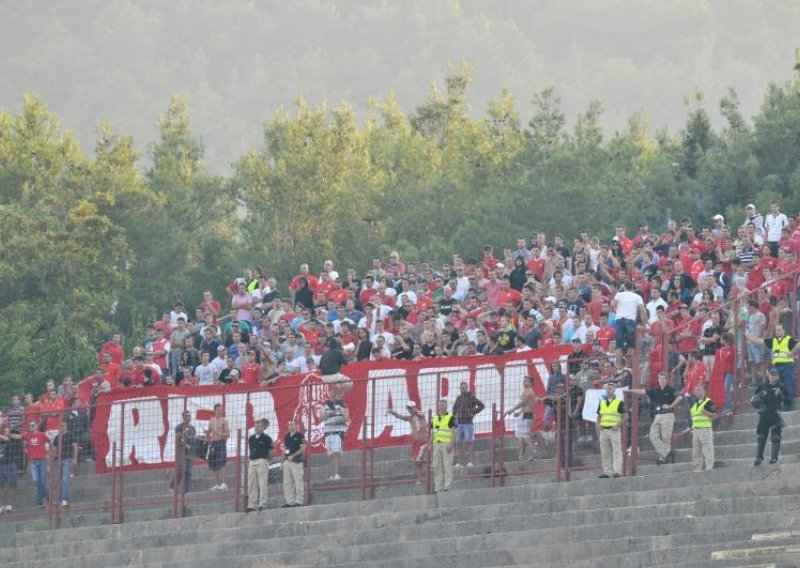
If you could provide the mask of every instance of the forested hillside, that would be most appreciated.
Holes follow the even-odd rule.
[[[0,336],[7,355],[0,369],[0,395],[62,373],[91,371],[97,346],[113,328],[134,336],[179,294],[193,307],[206,287],[222,297],[224,284],[248,265],[261,265],[284,286],[302,261],[317,271],[325,257],[363,269],[370,258],[396,248],[408,260],[442,262],[455,250],[473,257],[485,242],[504,247],[535,230],[573,235],[584,227],[603,236],[618,222],[633,229],[643,220],[662,230],[668,217],[706,220],[719,211],[736,224],[747,201],[763,210],[771,199],[780,197],[788,213],[800,207],[800,89],[788,40],[773,33],[795,16],[794,3],[724,3],[754,12],[750,16],[718,14],[717,3],[646,3],[647,14],[685,35],[671,38],[624,2],[536,2],[536,17],[498,2],[491,20],[481,14],[491,3],[409,2],[407,10],[394,3],[250,2],[206,3],[193,12],[194,2],[65,2],[48,5],[47,25],[35,26],[35,2],[7,5],[15,23],[2,36],[0,143]],[[620,75],[592,64],[630,49],[617,20],[637,30],[641,59],[628,55],[631,83],[611,92],[598,83]],[[717,26],[728,17],[741,24],[749,17],[746,37],[763,37],[763,50],[747,49],[735,32],[719,35],[714,47],[692,42],[694,26]],[[751,77],[745,91],[763,93],[763,101],[747,112],[736,90],[701,95],[692,87],[712,69],[716,87]],[[667,98],[689,93],[672,128],[658,128]],[[287,59],[240,48],[240,42],[267,45],[265,37],[299,56]],[[472,61],[451,67],[436,88],[426,80],[451,54]],[[334,92],[330,104],[302,98],[278,111],[273,106],[294,99],[299,85],[315,99]],[[166,95],[177,83],[204,75],[187,97]],[[213,147],[233,164],[222,171],[210,166],[207,150]],[[73,134],[93,125],[93,142],[84,149]],[[350,73],[334,78],[337,57],[345,57]],[[635,87],[647,68],[652,97]],[[595,35],[598,49],[584,52],[578,40]],[[679,61],[696,61],[695,73],[683,77]],[[759,81],[772,65],[781,70],[775,82]],[[643,110],[632,114],[622,95],[634,97]],[[574,26],[560,29],[555,20],[569,12]],[[524,86],[523,67],[542,79]],[[542,64],[550,56],[564,62],[556,69]],[[341,42],[353,51],[321,48]],[[292,64],[291,80],[276,71]],[[190,18],[184,29],[174,23],[183,16]],[[668,85],[673,95],[664,95],[658,84]],[[368,94],[385,94],[364,105]],[[536,34],[523,23],[536,20]]]
[[[228,173],[231,162],[260,141],[261,126],[281,105],[289,109],[299,94],[315,105],[325,100],[333,107],[344,101],[361,111],[372,97],[384,98],[393,88],[401,105],[409,110],[422,103],[433,80],[441,86],[448,65],[467,61],[474,69],[469,116],[480,117],[488,101],[505,87],[514,93],[524,122],[536,111],[529,103],[532,95],[552,85],[562,98],[568,120],[587,108],[591,100],[599,99],[606,110],[600,122],[607,135],[625,127],[629,116],[643,109],[649,115],[651,133],[662,126],[679,127],[685,118],[684,98],[699,89],[713,104],[732,86],[740,96],[742,112],[747,119],[757,112],[767,83],[785,78],[787,54],[792,53],[800,24],[800,4],[795,0],[419,0],[388,1],[326,0],[170,0],[64,0],[57,2],[3,2],[4,29],[0,37],[0,104],[18,112],[23,92],[38,93],[75,133],[78,141],[91,152],[98,122],[107,118],[121,132],[132,134],[140,151],[158,134],[153,117],[167,106],[171,92],[182,92],[190,105],[197,134],[202,138],[208,162],[216,173]],[[712,104],[710,117],[716,126],[725,123]]]

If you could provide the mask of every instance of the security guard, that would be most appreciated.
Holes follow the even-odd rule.
[[[433,448],[433,454],[434,488],[435,492],[448,491],[452,483],[453,471],[453,443],[455,438],[456,420],[452,413],[447,412],[447,401],[443,399],[438,402],[437,409],[437,415],[432,417],[432,426],[430,442]]]
[[[771,453],[770,464],[775,464],[778,460],[782,435],[781,417],[779,412],[789,397],[786,387],[781,383],[778,368],[770,367],[768,371],[768,381],[760,383],[751,400],[753,406],[759,410],[759,421],[757,427],[757,454],[754,465],[759,466],[763,461],[767,439],[771,429]]]
[[[706,397],[705,387],[701,382],[696,385],[694,391],[694,398],[690,410],[693,436],[692,441],[692,453],[695,472],[713,469],[714,463],[714,447],[712,421],[716,416],[716,408],[712,400]]]
[[[615,385],[609,382],[604,385],[605,395],[598,405],[598,423],[601,457],[603,472],[599,478],[621,477],[622,469],[621,427],[626,410],[623,400],[615,397]]]
[[[795,361],[798,349],[798,344],[797,340],[786,334],[783,325],[776,323],[773,337],[757,338],[747,336],[748,342],[756,344],[763,343],[769,350],[771,354],[771,365],[777,369],[781,381],[787,390],[789,397],[783,404],[783,410],[791,410],[793,399],[796,393],[796,365]]]
[[[658,372],[658,388],[648,389],[631,389],[627,391],[634,395],[645,395],[649,398],[650,404],[651,424],[648,437],[658,454],[657,465],[661,465],[667,462],[673,454],[671,444],[675,419],[674,410],[680,403],[682,399],[676,396],[675,391],[669,383],[669,375],[665,372]]]

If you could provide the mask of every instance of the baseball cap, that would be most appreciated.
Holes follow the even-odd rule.
[[[750,203],[746,205],[746,208],[751,209],[749,208],[755,209],[755,205],[752,203]]]
[[[724,222],[724,216],[720,215],[722,214],[718,214],[712,217],[714,218],[712,219],[717,220],[723,220]]]
[[[769,367],[768,372],[771,374],[778,374],[778,368],[774,366],[770,366],[772,367]]]

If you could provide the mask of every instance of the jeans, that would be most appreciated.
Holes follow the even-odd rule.
[[[35,459],[30,461],[30,469],[32,478],[36,488],[36,505],[39,506],[43,505],[48,498],[48,464],[46,459]]]
[[[58,471],[60,467],[61,475],[61,501],[69,501],[69,489],[71,477],[72,458],[66,458],[60,460],[56,459],[53,463],[54,471]]]
[[[724,382],[726,405],[726,410],[733,412],[734,378],[734,373],[724,373]]]
[[[615,334],[616,346],[624,352],[628,349],[635,346],[636,326],[636,321],[622,318],[615,321]]]
[[[786,411],[791,410],[793,405],[793,400],[796,393],[796,363],[780,363],[775,365],[778,370],[780,378],[789,393],[790,400],[785,403],[783,410]]]

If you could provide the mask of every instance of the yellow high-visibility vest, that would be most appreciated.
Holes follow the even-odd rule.
[[[712,419],[707,415],[703,411],[710,400],[706,396],[703,400],[697,401],[692,405],[690,412],[691,413],[692,427],[696,429],[708,429],[712,428]]]
[[[600,419],[599,423],[601,428],[611,428],[619,426],[622,421],[622,416],[619,412],[619,407],[623,400],[616,398],[610,401],[609,400],[601,401],[599,411]]]
[[[447,444],[452,443],[453,439],[452,431],[449,425],[450,421],[453,417],[452,413],[448,413],[441,417],[437,416],[432,416],[432,425],[434,433],[434,444]]]

